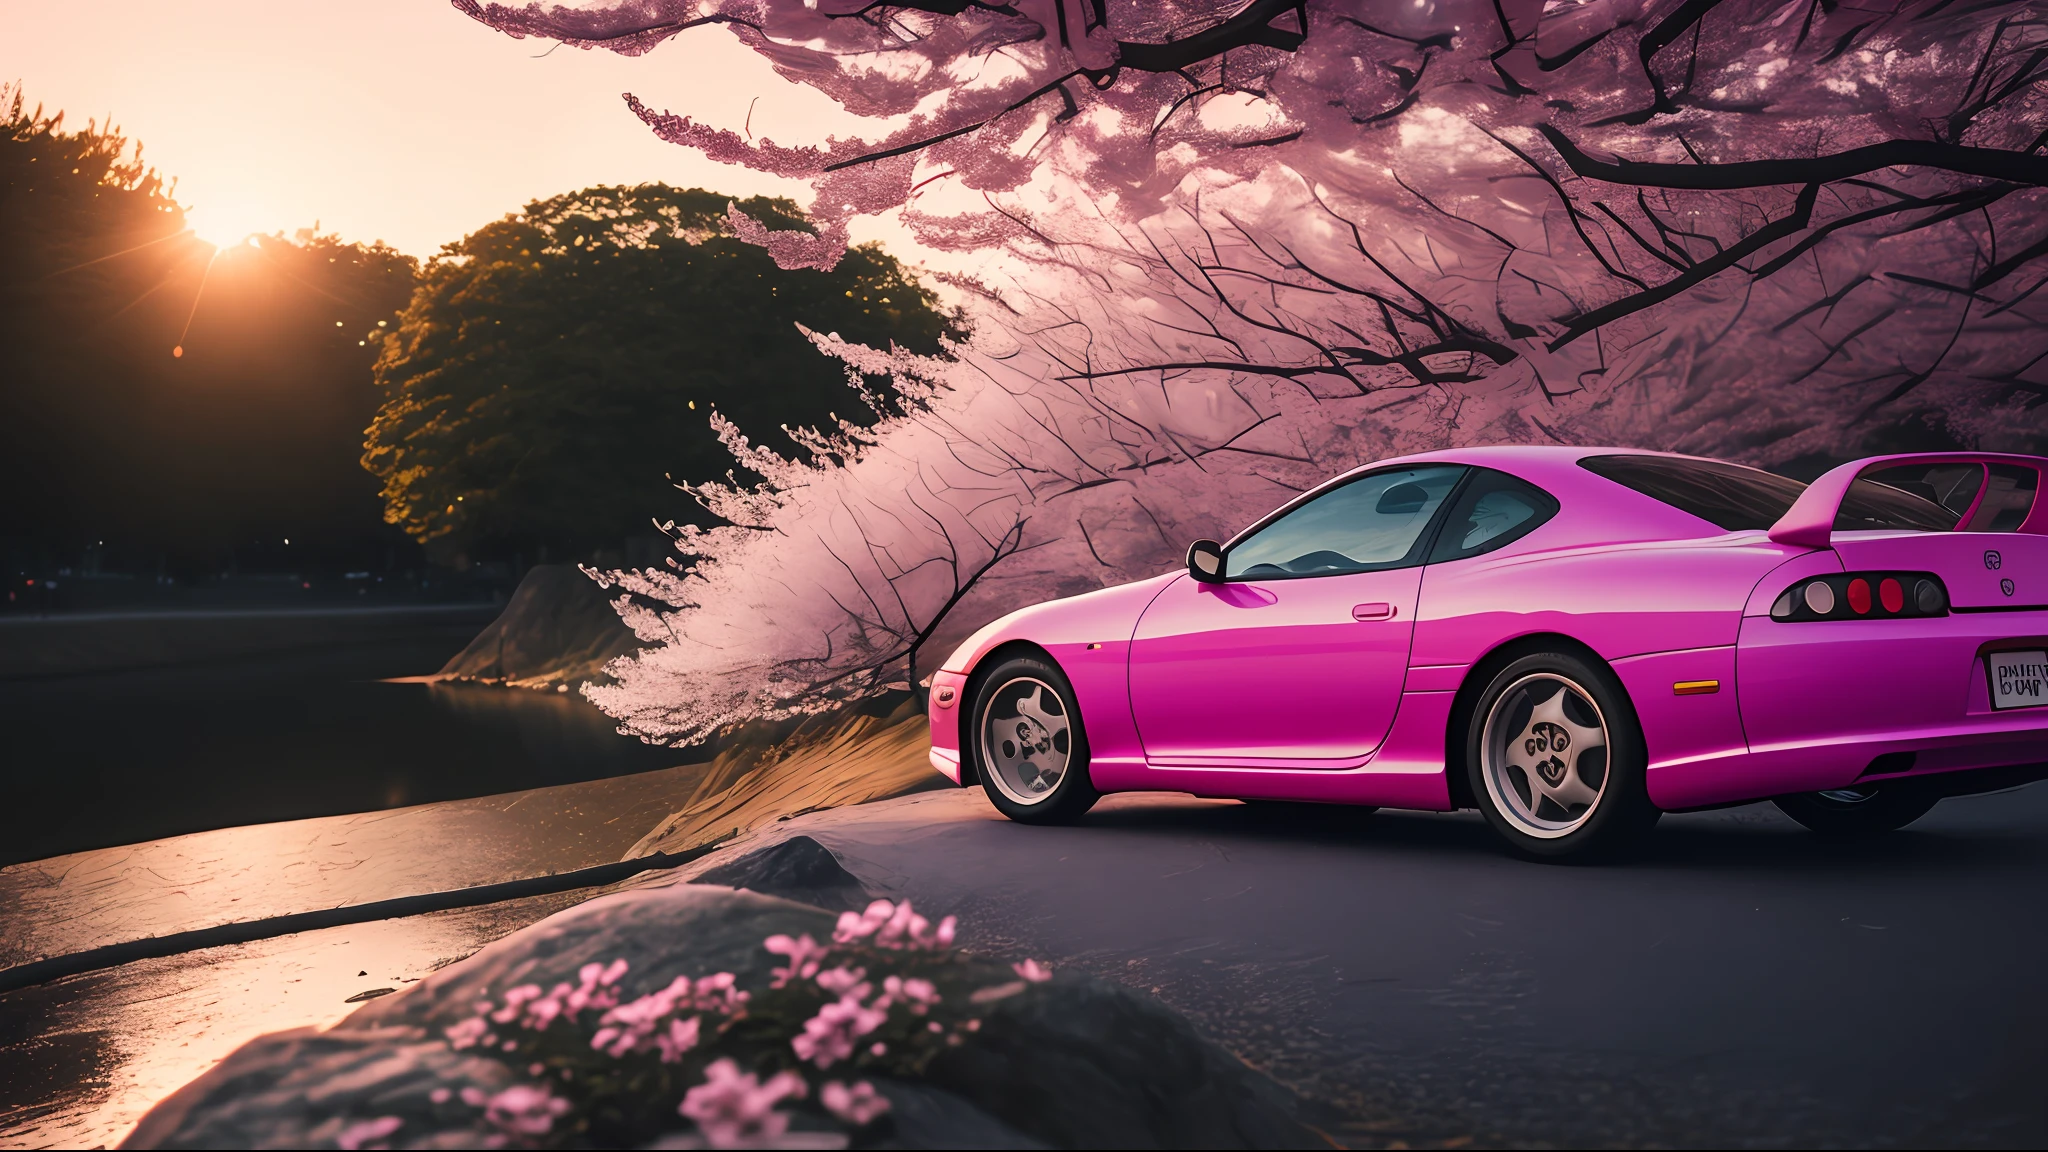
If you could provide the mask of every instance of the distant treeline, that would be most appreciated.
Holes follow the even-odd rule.
[[[878,247],[856,248],[832,273],[778,270],[765,252],[731,237],[722,194],[657,186],[595,188],[536,203],[445,248],[424,267],[397,250],[303,230],[217,248],[192,234],[167,182],[116,129],[27,108],[19,88],[0,88],[0,549],[15,587],[62,570],[118,572],[163,583],[216,581],[222,573],[386,573],[487,562],[501,572],[542,560],[615,558],[629,539],[658,546],[651,521],[702,515],[672,483],[722,477],[733,463],[707,424],[716,408],[757,439],[780,439],[779,426],[874,418],[846,383],[842,365],[817,353],[796,326],[933,353],[958,322]],[[778,228],[805,226],[794,204],[755,198],[742,206]]]

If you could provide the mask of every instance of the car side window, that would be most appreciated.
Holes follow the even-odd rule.
[[[1475,469],[1446,519],[1430,555],[1429,563],[1461,559],[1493,551],[1525,536],[1555,515],[1560,504],[1543,490],[1510,475],[1489,469]]]
[[[1422,465],[1368,474],[1342,484],[1286,511],[1239,540],[1226,553],[1225,579],[1250,580],[1330,575],[1404,567],[1419,563],[1425,531],[1467,468],[1460,465]]]

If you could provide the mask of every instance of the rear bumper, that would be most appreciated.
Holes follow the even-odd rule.
[[[1888,734],[1885,738],[1740,751],[1651,768],[1648,782],[1651,801],[1666,811],[1680,811],[1850,786],[1865,782],[1913,779],[1948,794],[1990,791],[2043,778],[2026,774],[2048,762],[2048,707],[1990,717],[1974,717],[1957,725]]]

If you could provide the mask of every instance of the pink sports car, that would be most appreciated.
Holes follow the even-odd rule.
[[[2004,788],[2048,776],[2048,503],[2037,499],[2048,458],[1968,452],[1875,457],[1838,467],[1810,484],[1715,460],[1614,449],[1499,447],[1431,452],[1362,467],[1292,501],[1225,543],[1195,541],[1183,571],[1018,610],[978,631],[928,679],[933,766],[959,784],[981,783],[995,807],[1019,822],[1071,821],[1107,791],[1172,790],[1213,797],[1444,810],[1475,806],[1516,850],[1561,858],[1618,848],[1664,813],[1770,799],[1809,829],[1846,834],[1901,828],[1946,796]]]

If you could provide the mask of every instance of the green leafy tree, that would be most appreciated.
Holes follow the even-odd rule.
[[[871,344],[934,353],[957,322],[892,258],[873,245],[856,248],[832,272],[779,270],[767,252],[733,237],[725,195],[653,185],[593,188],[537,202],[446,247],[428,266],[395,332],[386,338],[374,371],[385,398],[370,432],[363,465],[382,479],[386,518],[420,540],[466,557],[581,557],[651,532],[650,517],[704,520],[707,516],[671,483],[721,477],[733,461],[708,426],[714,408],[753,432],[874,416],[849,389],[842,364],[818,353],[797,325]],[[805,225],[789,201],[757,198],[739,203],[744,213],[785,230]]]

